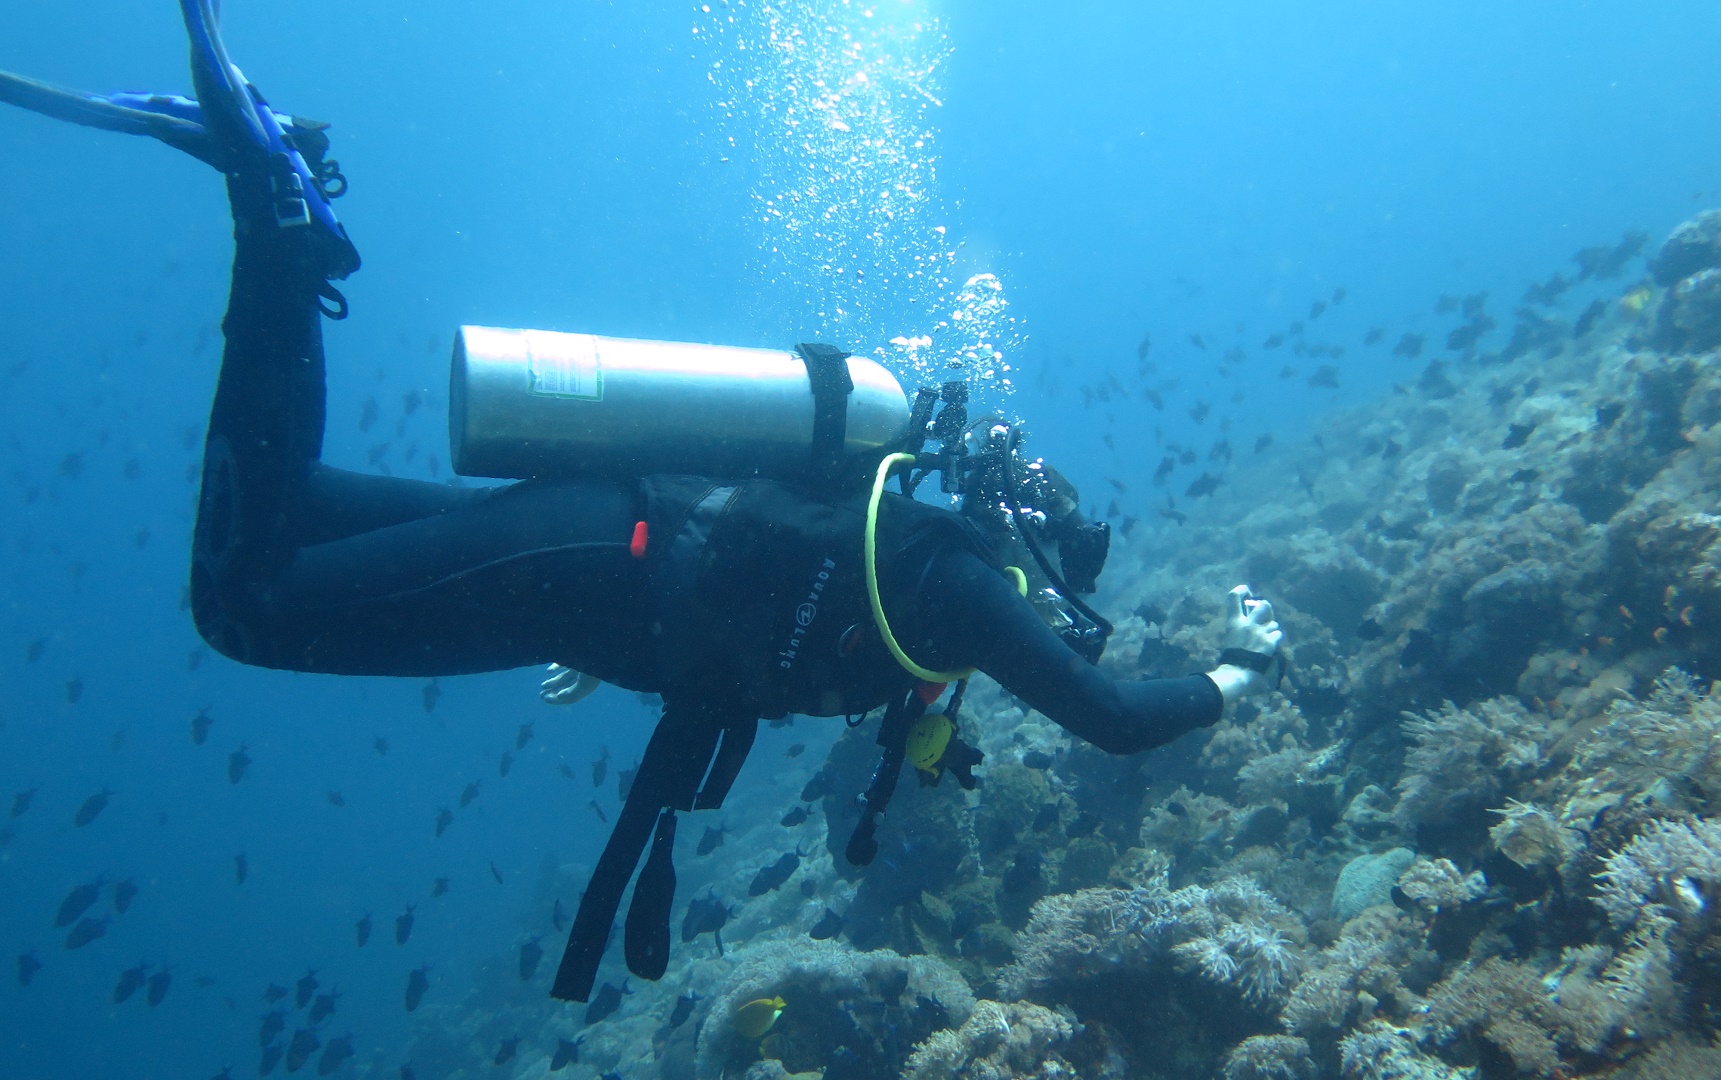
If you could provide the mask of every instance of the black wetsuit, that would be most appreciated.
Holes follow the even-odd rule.
[[[295,233],[246,225],[264,211],[246,201],[245,181],[229,179],[238,224],[224,357],[210,422],[193,560],[192,607],[199,630],[215,649],[243,663],[309,672],[406,676],[449,675],[561,662],[632,690],[666,692],[659,670],[651,560],[629,553],[635,523],[645,515],[639,483],[526,481],[500,488],[473,489],[344,471],[320,463],[325,413],[325,377],[317,293],[322,280],[301,254]],[[974,666],[1071,732],[1114,754],[1150,749],[1218,718],[1223,700],[1206,677],[1117,683],[1072,653],[993,567],[963,545],[908,549],[913,565],[881,566],[888,611],[915,660],[936,670]],[[884,680],[901,675],[886,653],[875,649]],[[865,702],[847,701],[823,714],[862,711]]]

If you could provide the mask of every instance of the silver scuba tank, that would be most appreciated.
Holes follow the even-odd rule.
[[[635,477],[662,472],[733,478],[813,479],[829,465],[852,465],[894,448],[906,435],[910,409],[900,384],[886,368],[869,359],[826,352],[821,356],[760,349],[606,337],[538,330],[461,326],[454,341],[449,402],[452,466],[458,474],[494,478]],[[830,363],[824,374],[841,382],[843,364],[853,391],[822,394],[823,409],[814,392],[817,368]],[[822,463],[815,438],[826,444]]]

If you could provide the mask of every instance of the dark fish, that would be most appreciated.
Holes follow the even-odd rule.
[[[234,855],[234,870],[236,883],[242,885],[246,882],[248,875],[248,860],[244,852]]]
[[[1166,810],[1174,816],[1181,818],[1188,818],[1188,811],[1181,802],[1175,800],[1167,801]]]
[[[608,820],[607,815],[595,799],[588,801],[589,807],[602,823],[607,824]]]
[[[801,856],[798,849],[785,853],[774,862],[758,871],[749,886],[748,892],[749,896],[760,896],[779,887],[789,880],[798,869]]]
[[[811,812],[804,806],[798,805],[785,814],[779,823],[785,827],[793,827],[803,823],[809,818]]]
[[[320,1040],[314,1031],[305,1028],[297,1029],[291,1040],[285,1056],[285,1065],[289,1073],[298,1071],[321,1045]]]
[[[1272,434],[1263,434],[1258,437],[1254,445],[1254,452],[1257,454],[1263,453],[1272,446],[1274,438]]]
[[[562,931],[566,925],[568,917],[559,898],[554,901],[552,912],[552,921],[554,929],[558,932]]]
[[[1363,341],[1364,346],[1372,346],[1377,344],[1384,339],[1386,332],[1383,328],[1371,328],[1365,334]]]
[[[13,818],[19,817],[28,810],[33,801],[37,789],[32,788],[20,791],[14,794],[9,816]]]
[[[1145,334],[1137,347],[1137,355],[1139,361],[1145,361],[1151,349],[1151,334]]]
[[[501,778],[506,778],[511,770],[514,759],[512,753],[508,751],[504,751],[499,758],[498,767],[499,774]]]
[[[75,827],[84,827],[93,822],[105,809],[112,794],[110,790],[105,789],[86,798],[74,815],[73,823]]]
[[[64,897],[55,917],[54,926],[58,928],[71,925],[91,907],[99,898],[100,892],[106,883],[105,874],[92,881],[75,886]]]
[[[809,931],[809,936],[815,940],[826,940],[835,936],[842,931],[844,923],[844,917],[827,907],[821,917]]]
[[[501,1040],[493,1059],[493,1064],[499,1066],[505,1064],[514,1059],[520,1042],[520,1037],[517,1036]]]
[[[427,714],[434,711],[442,692],[436,680],[432,678],[422,689],[421,693],[423,709]]]
[[[605,778],[610,758],[610,752],[608,746],[600,746],[600,756],[591,763],[591,771],[592,783],[594,787],[601,787]]]
[[[615,1013],[620,1007],[623,995],[633,993],[627,986],[626,979],[620,989],[608,982],[604,983],[592,1000],[585,1013],[584,1022],[588,1026],[602,1020]]]
[[[439,809],[435,821],[435,836],[440,837],[454,821],[454,815],[451,809],[445,806]]]
[[[493,860],[490,864],[490,870],[497,884],[500,885],[504,883],[504,878],[502,873]]]
[[[333,806],[340,808],[345,806],[344,796],[342,792],[335,790],[330,790],[325,793],[326,800]]]
[[[612,1070],[601,1074],[599,1080],[626,1080],[617,1070]]]
[[[1574,338],[1581,338],[1589,334],[1607,310],[1607,305],[1604,301],[1597,299],[1587,306],[1575,322],[1573,334]]]
[[[1618,245],[1612,246],[1599,245],[1581,249],[1572,257],[1579,267],[1578,281],[1593,278],[1600,280],[1610,279],[1621,273],[1627,263],[1641,252],[1649,239],[1648,234],[1636,231],[1627,231]]]
[[[149,967],[148,963],[140,963],[137,967],[122,971],[113,991],[112,999],[115,1004],[122,1004],[137,992],[145,984]]]
[[[1030,750],[1022,755],[1022,764],[1029,769],[1044,770],[1051,768],[1055,759],[1049,754],[1040,750]]]
[[[146,1002],[148,1006],[154,1007],[160,1004],[167,994],[172,982],[172,973],[170,968],[164,967],[149,976],[146,994]]]
[[[1203,337],[1199,334],[1192,334],[1189,337],[1190,344],[1199,350],[1205,351],[1206,345]]]
[[[1358,626],[1355,633],[1359,639],[1367,641],[1377,640],[1384,635],[1384,630],[1374,618],[1370,617],[1363,620]]]
[[[679,996],[669,1018],[669,1028],[674,1029],[678,1028],[689,1019],[697,1003],[702,996],[690,990]]]
[[[1391,351],[1391,355],[1411,359],[1415,359],[1420,356],[1423,350],[1425,341],[1424,335],[1412,333],[1405,333],[1395,345]]]
[[[370,913],[366,913],[355,923],[355,928],[357,947],[363,948],[368,942],[371,936],[373,928],[373,921]]]
[[[575,774],[572,768],[565,762],[560,762],[557,767],[561,773],[567,780],[575,780]]]
[[[534,738],[534,725],[530,722],[520,724],[516,734],[515,745],[515,750],[521,750]]]
[[[65,683],[67,704],[76,704],[81,698],[84,688],[82,678],[73,678]]]
[[[43,966],[32,951],[27,951],[18,955],[16,959],[16,977],[18,984],[22,987],[27,987]]]
[[[1163,412],[1165,407],[1164,398],[1160,392],[1151,388],[1143,389],[1142,395],[1143,399],[1149,402],[1155,410]]]
[[[417,1080],[416,1075],[410,1064],[403,1064],[399,1069],[399,1080]]]
[[[1510,423],[1507,435],[1502,443],[1502,449],[1508,450],[1520,448],[1525,445],[1536,427],[1535,423],[1526,424]]]
[[[405,945],[410,938],[415,921],[414,906],[409,904],[406,909],[395,921],[395,939],[398,945]]]
[[[1318,300],[1312,303],[1308,317],[1311,321],[1320,318],[1327,309],[1328,304],[1324,301]]]
[[[637,764],[634,768],[617,770],[618,794],[621,799],[625,801],[638,771]]]
[[[829,788],[829,776],[822,770],[807,781],[801,792],[800,799],[805,802],[811,802],[822,798]]]
[[[265,1015],[262,1020],[259,1031],[259,1046],[266,1046],[270,1043],[284,1030],[286,1015],[285,1010],[277,1009]]]
[[[287,996],[288,990],[276,984],[270,983],[266,987],[262,995],[264,1002],[272,1004],[281,1000]]]
[[[1195,463],[1197,459],[1197,455],[1194,449],[1182,449],[1178,455],[1178,463],[1181,465],[1191,465]]]
[[[45,653],[46,639],[38,638],[30,642],[26,649],[25,659],[26,663],[34,663],[40,660]]]
[[[579,1057],[579,1050],[583,1040],[583,1035],[572,1041],[562,1038],[558,1038],[558,1045],[550,1060],[549,1071],[555,1072],[560,1071],[570,1064],[578,1063]]]
[[[430,969],[428,964],[412,971],[409,976],[404,998],[404,1005],[406,1012],[416,1011],[429,987],[427,973]]]
[[[1519,484],[1527,484],[1533,482],[1539,478],[1539,470],[1532,468],[1521,468],[1513,472],[1508,478],[1508,483]]]
[[[1186,497],[1197,498],[1214,493],[1221,484],[1222,480],[1217,476],[1204,472],[1190,484],[1185,493]]]
[[[726,829],[722,824],[715,827],[707,827],[696,847],[696,855],[703,856],[708,854],[717,848],[723,846]]]
[[[1342,303],[1348,295],[1348,290],[1343,286],[1336,287],[1331,297],[1331,304],[1336,305]]]
[[[307,1022],[313,1026],[320,1023],[334,1012],[339,994],[333,990],[316,996],[313,1001],[307,1017]]]
[[[1042,806],[1030,826],[1036,832],[1042,832],[1056,824],[1059,819],[1059,809],[1056,803],[1049,803]]]
[[[446,894],[449,889],[449,878],[445,876],[434,879],[431,897],[439,897]]]
[[[213,719],[209,714],[209,710],[205,708],[199,710],[190,722],[190,736],[194,745],[203,745],[206,741],[208,734],[213,723]]]
[[[373,748],[379,756],[385,756],[389,753],[390,746],[389,742],[386,738],[378,736],[373,743]]]
[[[311,970],[295,984],[295,1008],[304,1008],[312,999],[320,984],[317,978],[315,970]]]
[[[785,752],[785,757],[792,759],[799,757],[806,749],[805,744],[797,743],[790,746]]]
[[[1391,459],[1400,455],[1403,451],[1403,445],[1392,439],[1387,439],[1381,451],[1381,457],[1384,459]]]
[[[1211,405],[1203,401],[1199,401],[1187,411],[1193,421],[1197,424],[1203,424],[1211,413]]]
[[[243,744],[230,754],[228,759],[227,774],[231,784],[236,784],[242,780],[252,760],[248,753],[248,745]]]
[[[1572,283],[1567,281],[1562,274],[1557,272],[1547,282],[1531,284],[1526,290],[1522,299],[1527,303],[1548,306],[1555,304],[1569,288]]]
[[[259,1077],[266,1077],[278,1066],[284,1054],[284,1048],[271,1044],[263,1047],[261,1054],[258,1073]]]
[[[1162,457],[1152,477],[1152,482],[1156,485],[1162,485],[1175,469],[1177,464],[1176,458],[1170,455]]]
[[[380,415],[380,408],[375,398],[371,397],[365,400],[361,406],[358,426],[361,433],[366,433],[374,426]]]
[[[1321,365],[1307,379],[1308,385],[1314,388],[1321,388],[1338,389],[1340,386],[1339,371],[1334,365]]]
[[[727,923],[732,913],[731,909],[712,893],[706,897],[693,899],[689,904],[681,930],[681,939],[683,943],[691,942],[704,933],[713,933],[719,955],[723,954],[720,932]]]
[[[1283,345],[1285,338],[1283,334],[1275,333],[1266,338],[1263,343],[1263,347],[1270,350],[1278,348]]]
[[[480,791],[480,783],[477,781],[473,781],[464,788],[459,799],[459,805],[463,810],[479,797]]]
[[[1597,426],[1604,430],[1610,429],[1625,412],[1625,406],[1618,402],[1609,402],[1598,406],[1596,410]],[[13,816],[16,816],[16,809]]]
[[[331,1040],[325,1047],[317,1065],[317,1075],[326,1076],[332,1073],[343,1063],[354,1055],[352,1036],[348,1034]]]
[[[533,979],[543,956],[543,949],[536,935],[521,945],[519,960],[519,973],[521,981],[528,982]]]
[[[68,950],[76,950],[106,935],[109,919],[106,915],[99,917],[85,917],[74,926],[66,939],[65,946]]]

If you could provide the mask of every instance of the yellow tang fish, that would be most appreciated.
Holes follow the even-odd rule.
[[[928,773],[934,773],[946,750],[955,729],[953,723],[941,712],[929,712],[910,727],[906,740],[906,757],[915,768]]]
[[[779,996],[753,1000],[737,1007],[734,1012],[732,1022],[736,1031],[746,1039],[760,1039],[772,1028],[786,1006],[785,1000]]]
[[[1648,288],[1641,287],[1626,294],[1619,302],[1621,307],[1634,314],[1640,313],[1648,303],[1653,294]]]

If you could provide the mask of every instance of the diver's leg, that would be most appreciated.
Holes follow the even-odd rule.
[[[650,564],[629,551],[640,502],[632,483],[529,483],[492,490],[464,507],[297,550],[290,561],[249,593],[240,616],[252,664],[340,674],[411,675],[459,674],[560,661],[610,682],[646,691],[655,685],[656,648],[651,628]]]

